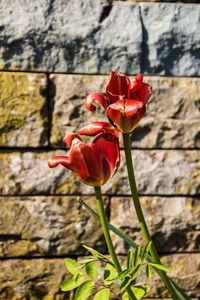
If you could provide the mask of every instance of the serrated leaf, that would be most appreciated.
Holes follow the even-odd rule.
[[[137,299],[138,300],[142,299],[150,290],[149,286],[145,284],[144,285],[140,285],[132,287],[131,288],[134,294]]]
[[[132,268],[133,266],[133,251],[134,250],[130,249],[127,256],[127,268]]]
[[[61,283],[61,290],[65,292],[68,291],[72,290],[76,288],[82,284],[85,280],[83,275],[79,274],[75,274],[73,277],[73,275],[68,278],[62,285]]]
[[[68,258],[67,257],[64,261],[64,263],[66,267],[71,274],[75,274],[75,273],[79,272],[80,268],[80,266],[75,260]]]
[[[151,263],[151,262],[148,264],[155,268],[163,271],[168,272],[169,270],[167,267],[161,264],[155,263]]]
[[[141,249],[139,245],[137,245],[134,252],[133,259],[133,265],[136,266],[139,264],[139,259],[141,251]]]
[[[89,280],[87,281],[86,281],[78,287],[78,288],[75,295],[75,300],[85,300],[92,294],[95,287],[95,285],[94,281]]]
[[[94,249],[88,246],[84,245],[83,246],[84,248],[89,251],[92,255],[96,257],[100,260],[107,261],[107,258],[105,257],[100,253]]]
[[[148,279],[151,279],[152,277],[152,272],[151,267],[148,263],[146,266],[146,274]]]
[[[142,252],[141,259],[143,262],[144,258],[145,260],[150,250],[152,243],[152,241],[150,241],[150,242],[146,244],[144,250]]]
[[[109,285],[113,283],[113,282],[116,278],[118,274],[116,268],[109,264],[106,264],[104,271],[104,283],[107,285]]]
[[[110,294],[110,290],[108,288],[104,288],[100,290],[95,294],[95,295],[93,300],[109,300]]]
[[[96,262],[90,261],[92,262],[87,263],[85,269],[86,267],[86,271],[89,277],[93,278],[91,279],[96,279],[98,275],[98,268]]]

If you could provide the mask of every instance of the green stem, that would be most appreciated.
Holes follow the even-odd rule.
[[[118,273],[119,274],[120,274],[122,270],[120,265],[116,254],[114,248],[109,231],[108,224],[106,217],[105,211],[104,209],[102,196],[101,189],[100,187],[95,187],[95,193],[97,202],[97,206],[101,223],[104,235],[108,249],[110,255],[117,271]],[[133,293],[130,287],[127,287],[126,290],[131,300],[136,300],[136,298]]]
[[[131,192],[135,209],[139,223],[142,233],[146,242],[149,243],[151,240],[152,244],[150,251],[151,255],[154,261],[155,262],[160,264],[161,262],[154,244],[153,242],[146,223],[140,203],[137,189],[136,184],[132,159],[131,151],[130,138],[130,134],[126,132],[123,136],[124,147],[126,160],[128,175]],[[164,283],[172,297],[176,300],[180,300],[179,299],[176,294],[170,280],[167,275],[164,271],[160,271],[160,275]]]

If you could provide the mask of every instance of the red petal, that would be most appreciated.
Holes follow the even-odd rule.
[[[79,130],[79,134],[84,135],[91,136],[95,136],[103,132],[104,133],[108,133],[113,135],[117,137],[119,136],[119,134],[110,123],[106,122],[92,122],[90,123],[89,123],[84,126]]]
[[[130,88],[129,94],[129,98],[132,99],[136,99],[143,102],[145,104],[146,104],[150,97],[152,93],[152,86],[148,84],[144,83],[143,82],[143,74],[138,74],[135,78],[135,80]]]
[[[64,156],[55,156],[51,158],[50,158],[48,162],[48,166],[51,168],[54,168],[61,164],[62,165],[66,167],[67,168],[71,169],[69,163],[68,157]]]
[[[105,184],[114,174],[116,171],[119,165],[120,161],[120,157],[119,142],[117,138],[116,138],[112,135],[107,134],[103,134],[96,137],[91,146],[95,154],[95,156],[101,168],[102,178],[101,185]]]
[[[109,81],[106,87],[106,92],[109,99],[109,104],[113,103],[117,101],[121,98],[121,99],[123,98],[127,99],[128,97],[128,93],[130,82],[129,78],[123,74],[119,72],[111,72],[110,75]]]
[[[107,105],[107,99],[103,94],[99,93],[93,93],[89,95],[88,96],[85,101],[85,105],[88,110],[92,111],[92,112],[96,110],[96,106],[94,104],[95,102],[99,103],[106,111]]]
[[[116,125],[118,129],[124,133],[131,132],[137,125],[143,116],[145,112],[145,107],[142,102],[135,100],[120,100],[110,105],[107,110],[107,115],[110,120]]]
[[[65,143],[67,148],[70,148],[73,140],[76,138],[78,138],[80,140],[82,139],[75,133],[66,133],[66,134],[63,140]]]

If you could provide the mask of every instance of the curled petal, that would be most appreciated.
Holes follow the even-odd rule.
[[[135,80],[132,85],[129,91],[129,98],[134,99],[136,99],[143,102],[145,104],[146,104],[150,97],[152,93],[152,86],[143,82],[143,74],[138,74],[135,78]]]
[[[129,78],[123,74],[119,72],[111,72],[110,75],[109,81],[106,87],[106,92],[109,99],[109,104],[111,104],[119,100],[120,99],[127,99],[128,97],[128,93],[130,82]]]
[[[143,116],[145,112],[145,107],[142,102],[135,100],[120,100],[110,105],[107,110],[107,115],[109,119],[113,122],[120,131],[124,133],[131,132],[132,132],[139,122]]]
[[[75,133],[66,133],[65,138],[64,136],[63,140],[65,143],[67,148],[70,148],[73,140],[76,138],[80,140],[82,139]]]
[[[85,125],[79,130],[79,134],[84,135],[91,136],[95,136],[101,133],[106,133],[114,135],[116,137],[120,136],[119,135],[118,131],[114,129],[112,125],[110,123],[106,122],[92,122]]]
[[[68,157],[64,156],[53,156],[55,157],[50,158],[48,162],[48,166],[51,168],[54,168],[61,164],[62,165],[66,167],[66,168],[70,168],[71,170],[69,162]]]
[[[88,110],[94,112],[96,109],[96,107],[94,103],[96,102],[100,104],[104,109],[105,111],[107,107],[107,100],[106,96],[100,93],[93,93],[89,95],[88,96],[85,101],[85,105]]]

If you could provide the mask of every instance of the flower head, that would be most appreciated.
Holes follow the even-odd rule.
[[[66,156],[55,156],[49,160],[48,164],[50,168],[54,168],[60,164],[76,173],[84,183],[88,185],[95,186],[100,186],[105,184],[114,174],[118,167],[120,160],[120,156],[118,139],[115,135],[107,133],[102,133],[97,135],[91,144],[85,144],[82,140],[78,135],[74,133],[70,133],[65,136],[64,141],[69,150]]]
[[[143,74],[138,74],[132,83],[129,78],[123,74],[119,72],[111,72],[110,77],[108,83],[106,87],[106,94],[97,93],[93,93],[88,96],[85,102],[86,108],[91,111],[96,111],[95,103],[99,104],[103,107],[106,112],[108,119],[112,125],[122,132],[131,132],[137,125],[145,113],[146,110],[145,105],[149,99],[151,95],[152,91],[152,87],[150,85],[143,82]]]

